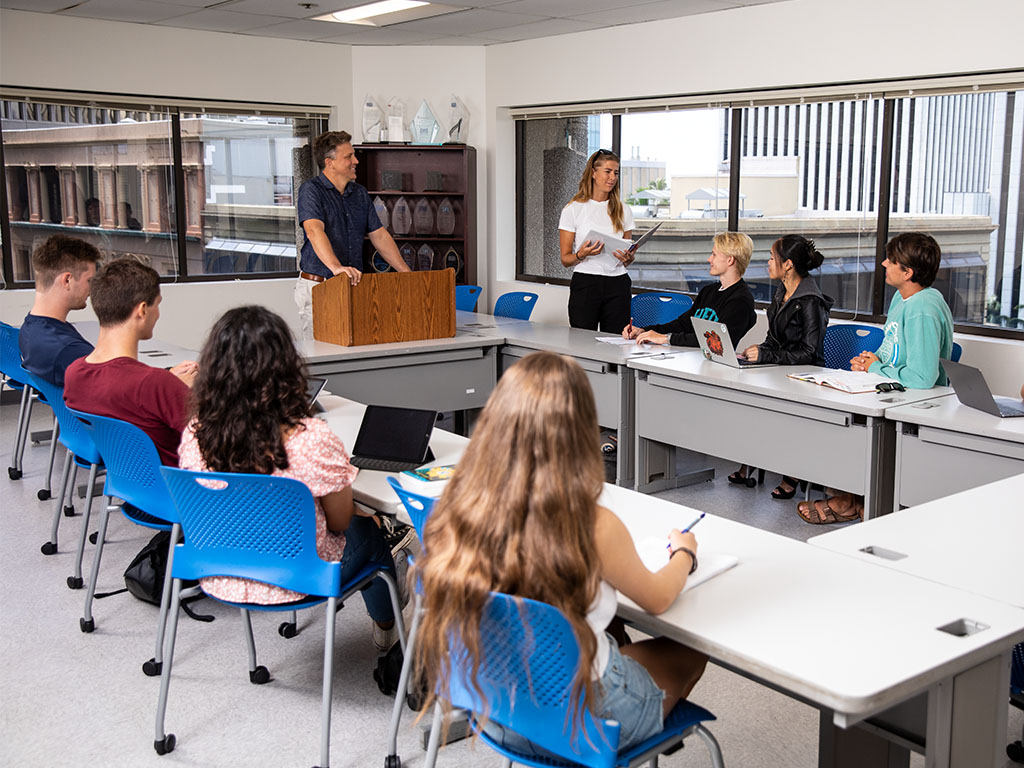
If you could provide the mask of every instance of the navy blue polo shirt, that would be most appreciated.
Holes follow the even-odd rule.
[[[47,317],[28,314],[19,331],[19,346],[24,368],[33,374],[58,387],[63,387],[65,370],[74,361],[93,352],[93,345],[86,341],[70,323]]]
[[[307,220],[316,219],[323,222],[325,231],[336,257],[342,265],[363,269],[363,242],[366,235],[382,227],[365,186],[350,181],[341,194],[322,172],[316,177],[303,183],[299,189],[297,210],[300,225]],[[318,258],[307,236],[301,248],[300,271],[331,278],[332,273]]]

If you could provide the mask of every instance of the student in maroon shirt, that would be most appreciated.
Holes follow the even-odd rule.
[[[138,361],[138,342],[152,338],[161,300],[159,278],[156,271],[130,258],[112,261],[100,270],[92,281],[92,305],[100,324],[99,338],[93,352],[71,364],[65,374],[65,402],[73,409],[123,420],[136,425],[151,437],[164,465],[178,466],[178,446],[187,420],[190,389],[198,369],[196,362],[186,361],[169,370],[152,367]]]

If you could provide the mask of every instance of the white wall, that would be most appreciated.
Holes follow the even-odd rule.
[[[491,263],[490,300],[509,290],[527,290],[540,294],[534,319],[566,323],[567,288],[514,280],[515,228],[515,184],[514,129],[507,108],[516,106],[835,83],[1022,68],[1024,60],[1020,31],[1024,26],[1024,4],[1018,0],[977,0],[967,13],[958,0],[860,0],[794,0],[782,3],[741,8],[682,18],[487,47],[488,136],[495,138],[488,150],[492,174],[488,181],[489,248]],[[1017,393],[1024,375],[1024,344],[973,337],[956,338],[965,347],[964,360],[981,366],[996,390]],[[639,67],[634,63],[640,50],[657,56],[658,67]]]

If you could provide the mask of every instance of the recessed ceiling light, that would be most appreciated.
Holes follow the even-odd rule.
[[[378,25],[372,18],[420,7],[430,4],[421,0],[381,0],[381,1],[363,5],[339,11],[318,18],[319,19],[351,24]]]

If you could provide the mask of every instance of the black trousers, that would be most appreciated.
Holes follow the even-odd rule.
[[[580,273],[574,273],[571,279],[568,312],[570,326],[609,333],[619,334],[630,322],[631,280],[628,274],[614,277]]]

